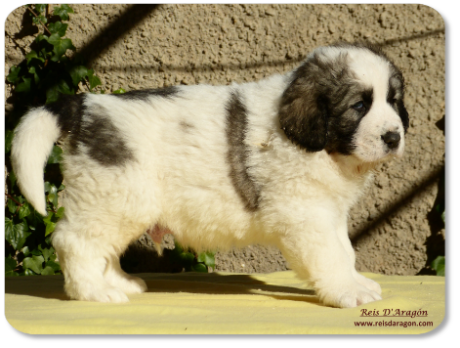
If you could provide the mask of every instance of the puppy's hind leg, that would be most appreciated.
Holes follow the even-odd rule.
[[[87,224],[83,222],[86,219],[80,219],[78,223],[72,222],[71,224],[65,216],[63,219],[59,221],[53,234],[52,243],[57,252],[62,270],[65,278],[64,290],[71,299],[101,302],[113,302],[120,303],[129,301],[127,296],[123,290],[111,284],[105,279],[104,275],[111,259],[116,256],[116,252],[107,239],[108,236],[117,235],[117,230],[109,226],[99,225],[94,220]]]

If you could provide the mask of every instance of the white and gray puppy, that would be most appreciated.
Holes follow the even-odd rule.
[[[380,285],[355,271],[355,255],[347,233],[347,214],[373,175],[371,170],[383,160],[403,154],[408,118],[403,102],[404,81],[401,73],[379,49],[365,45],[344,43],[316,49],[296,70],[284,75],[275,75],[257,82],[224,86],[197,85],[169,87],[162,89],[134,91],[119,95],[84,94],[64,97],[57,103],[34,109],[25,115],[16,130],[12,151],[13,166],[22,192],[39,213],[46,214],[44,195],[43,168],[54,143],[59,141],[64,151],[64,175],[66,188],[61,201],[66,213],[58,224],[52,238],[65,278],[65,290],[72,299],[106,302],[127,302],[127,295],[146,291],[145,281],[121,271],[119,257],[129,245],[148,230],[157,243],[164,233],[172,233],[177,241],[196,250],[218,250],[258,243],[277,246],[298,276],[311,282],[323,304],[339,307],[353,307],[381,299]]]

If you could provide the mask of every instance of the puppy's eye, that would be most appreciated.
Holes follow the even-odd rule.
[[[364,110],[365,106],[363,101],[361,101],[357,103],[352,106],[352,108],[358,111],[360,111]]]

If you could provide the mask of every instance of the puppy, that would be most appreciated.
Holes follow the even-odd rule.
[[[128,245],[148,230],[158,243],[163,234],[171,231],[177,241],[196,250],[217,250],[257,243],[277,246],[298,276],[310,281],[323,304],[338,307],[353,307],[381,299],[380,285],[355,271],[355,255],[347,233],[347,214],[373,176],[371,171],[379,162],[403,154],[405,133],[409,122],[403,99],[403,75],[379,49],[367,45],[343,43],[315,49],[296,70],[283,75],[275,75],[257,82],[224,86],[177,86],[160,89],[134,91],[119,95],[83,94],[63,97],[57,103],[34,109],[24,116],[16,130],[12,151],[12,161],[21,191],[40,214],[47,215],[44,197],[43,166],[55,142],[59,141],[64,151],[63,163],[66,189],[61,200],[66,215],[58,222],[52,238],[65,278],[65,291],[73,299],[106,302],[128,302],[127,294],[140,293],[146,290],[146,282],[122,271],[118,259]]]

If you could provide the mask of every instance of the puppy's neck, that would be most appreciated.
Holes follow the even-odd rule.
[[[370,176],[374,171],[379,162],[364,162],[355,156],[353,155],[344,155],[336,153],[331,153],[329,155],[333,162],[345,177],[352,180],[364,180]]]

